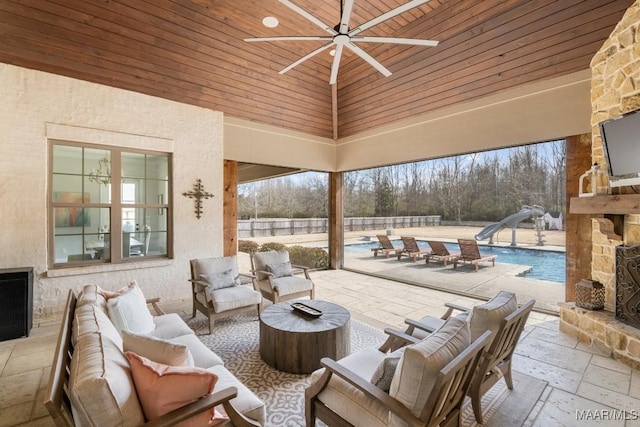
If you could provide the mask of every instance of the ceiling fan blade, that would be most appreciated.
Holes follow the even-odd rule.
[[[425,46],[437,46],[439,42],[434,40],[425,40],[404,38],[384,37],[367,37],[357,36],[350,39],[354,42],[379,43],[391,43],[412,45]]]
[[[346,0],[343,7],[341,19],[339,26],[339,33],[343,34],[347,34],[349,30],[349,23],[351,16],[354,4],[354,0]]]
[[[327,25],[311,14],[288,0],[279,0],[280,3],[288,7],[296,12],[327,32],[333,35],[339,34],[334,30],[331,26]]]
[[[349,32],[349,36],[353,36],[384,21],[394,17],[402,13],[411,9],[419,6],[426,3],[431,0],[412,0],[412,1],[391,10],[365,23],[354,29]]]
[[[328,40],[332,40],[332,36],[276,36],[274,37],[263,37],[245,38],[244,41],[247,42],[253,42],[276,41],[309,41]]]
[[[343,44],[336,44],[336,47],[330,75],[329,84],[332,85],[337,82],[337,77],[342,53],[343,49]]]
[[[283,74],[287,72],[296,66],[310,58],[321,52],[325,50],[334,44],[333,42],[330,42],[326,44],[311,52],[280,71],[279,70],[279,74]]]
[[[370,55],[356,45],[352,43],[347,43],[346,46],[355,53],[359,55],[363,59],[376,69],[386,77],[389,77],[392,73],[380,63],[376,60]]]

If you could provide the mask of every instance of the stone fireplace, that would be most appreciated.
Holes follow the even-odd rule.
[[[601,311],[592,311],[580,308],[569,302],[560,304],[560,331],[579,337],[580,341],[635,368],[640,370],[640,323],[622,321],[616,318],[616,255],[618,247],[630,247],[640,244],[640,196],[622,188],[620,194],[589,198],[599,200],[572,200],[569,207],[570,213],[588,214],[591,218],[591,278],[605,285],[605,309]],[[591,82],[592,124],[591,151],[592,163],[606,165],[598,123],[603,121],[640,108],[640,45],[638,41],[640,22],[640,0],[637,0],[628,10],[591,62],[592,77]],[[622,295],[626,306],[631,311],[640,309],[640,300],[636,303],[640,291]],[[633,282],[636,286],[640,286],[636,263],[635,271],[626,276],[626,286]]]

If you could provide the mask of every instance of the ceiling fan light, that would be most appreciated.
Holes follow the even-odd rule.
[[[335,56],[336,51],[337,50],[333,49],[329,51],[330,56],[333,56],[331,57]]]
[[[264,17],[262,21],[263,25],[269,28],[274,28],[278,26],[279,24],[279,22],[277,18],[270,16],[266,16],[268,17]]]

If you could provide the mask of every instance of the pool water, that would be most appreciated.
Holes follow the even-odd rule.
[[[566,260],[566,256],[564,252],[541,250],[535,250],[523,248],[480,245],[480,252],[484,255],[498,255],[496,262],[532,266],[531,270],[523,275],[524,277],[555,282],[565,284]],[[371,248],[378,247],[378,242],[371,242],[348,245],[345,245],[345,251],[352,253],[371,253]],[[460,250],[457,243],[445,243],[445,245],[450,252],[459,252]],[[425,249],[430,249],[429,245],[423,241],[417,240],[419,247]],[[393,244],[397,247],[402,247],[402,242],[394,239]]]

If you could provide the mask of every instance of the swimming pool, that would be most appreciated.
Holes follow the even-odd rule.
[[[483,255],[498,255],[497,262],[531,266],[531,270],[524,274],[523,277],[550,281],[562,284],[565,284],[566,256],[564,252],[541,250],[536,250],[524,248],[480,245],[480,250]],[[378,242],[370,242],[347,245],[345,245],[345,252],[354,253],[371,253],[371,248],[378,247]],[[457,243],[445,243],[445,245],[450,252],[459,252],[460,250]],[[429,250],[429,245],[424,241],[417,240],[419,247]],[[393,241],[394,246],[402,247],[402,243],[399,239]]]

